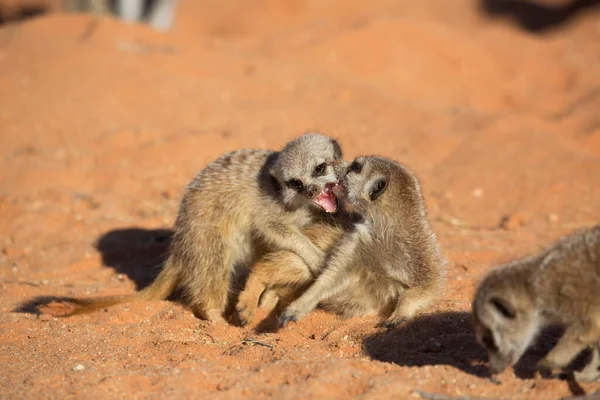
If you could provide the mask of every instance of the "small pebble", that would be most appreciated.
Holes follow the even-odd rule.
[[[509,230],[515,229],[521,227],[525,225],[527,221],[526,215],[519,213],[512,214],[503,216],[500,222],[500,227],[504,229]]]
[[[81,371],[85,370],[85,366],[81,364],[79,364],[74,367],[73,366],[73,371]]]

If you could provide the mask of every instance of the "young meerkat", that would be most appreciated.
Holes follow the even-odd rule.
[[[157,278],[149,287],[131,295],[69,300],[78,307],[66,315],[87,313],[113,305],[136,300],[164,300],[178,287],[182,289],[183,298],[197,317],[211,321],[220,321],[227,304],[230,287],[231,276],[243,275],[251,264],[267,249],[285,249],[301,257],[311,271],[317,271],[324,260],[324,252],[316,247],[299,229],[324,212],[333,214],[337,209],[337,198],[334,192],[342,173],[348,165],[342,159],[342,152],[336,140],[319,134],[307,133],[290,142],[279,152],[257,149],[243,149],[226,154],[207,165],[192,181],[185,190],[174,226],[174,231],[167,261]]]
[[[349,167],[343,182],[346,192],[344,199],[350,209],[362,218],[348,220],[351,226],[314,224],[304,231],[319,248],[327,249],[328,254],[324,269],[314,282],[302,260],[292,253],[282,251],[266,255],[251,271],[246,289],[247,293],[242,292],[238,309],[243,317],[251,318],[257,297],[263,289],[275,290],[286,304],[293,299],[279,318],[280,325],[299,320],[318,305],[345,318],[378,313],[385,319],[384,325],[391,327],[411,318],[434,302],[438,297],[443,284],[446,263],[442,256],[438,242],[428,220],[419,180],[411,171],[401,164],[381,157],[358,157]]]
[[[600,338],[600,225],[564,237],[539,254],[498,267],[490,271],[478,286],[472,306],[472,313],[476,339],[488,352],[491,374],[497,374],[516,363],[543,328],[552,324],[562,324],[565,328],[565,332],[557,344],[538,364],[539,369],[546,372],[553,372],[565,368],[585,347],[592,347],[594,353],[590,365],[580,372],[575,372],[575,378],[582,380],[594,379],[593,367],[597,373],[598,345]]]

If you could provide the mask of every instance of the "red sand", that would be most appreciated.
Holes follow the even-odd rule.
[[[571,394],[567,381],[542,379],[530,371],[542,347],[529,354],[522,371],[506,370],[500,387],[485,379],[485,355],[474,342],[467,313],[476,281],[493,265],[534,252],[561,235],[600,221],[600,18],[597,12],[582,14],[557,29],[537,35],[526,32],[505,18],[488,19],[473,1],[329,1],[273,0],[220,2],[183,0],[174,31],[167,35],[107,18],[54,14],[0,27],[0,308],[0,398],[305,398],[420,398],[416,392],[523,399],[552,399]],[[430,216],[450,261],[448,290],[437,308],[416,321],[386,333],[376,328],[374,318],[339,319],[320,310],[277,333],[259,334],[250,328],[206,325],[178,303],[156,302],[116,307],[90,315],[60,319],[12,311],[22,302],[41,295],[84,295],[129,293],[149,278],[164,249],[159,230],[171,227],[183,186],[208,162],[227,150],[243,147],[276,148],[306,129],[318,129],[339,138],[347,158],[376,152],[406,163],[422,177]],[[242,343],[247,336],[271,344],[273,348]],[[582,385],[587,393],[600,389],[600,384]]]

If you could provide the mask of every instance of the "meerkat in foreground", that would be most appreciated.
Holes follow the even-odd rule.
[[[358,157],[350,166],[343,182],[346,192],[344,199],[350,210],[362,217],[351,224],[351,229],[335,224],[314,224],[304,231],[318,247],[329,252],[323,271],[313,282],[302,259],[291,253],[282,251],[268,255],[252,268],[245,291],[239,296],[242,301],[237,308],[243,317],[250,318],[261,289],[276,290],[280,298],[301,295],[286,307],[279,320],[282,326],[291,321],[297,321],[311,311],[318,305],[345,318],[363,315],[378,314],[385,319],[384,325],[391,327],[411,318],[434,302],[438,297],[443,285],[446,263],[442,256],[438,242],[428,220],[419,180],[414,174],[403,165],[381,157]]]
[[[540,370],[553,372],[565,368],[586,347],[593,347],[592,362],[582,372],[575,372],[575,378],[581,380],[595,379],[593,371],[594,360],[598,360],[597,347],[600,340],[600,224],[590,229],[577,232],[562,238],[552,246],[535,256],[522,259],[491,270],[478,286],[472,306],[473,321],[477,341],[487,350],[492,374],[497,374],[516,363],[535,339],[542,328],[551,324],[562,324],[565,328],[565,333],[554,347],[538,364]]]
[[[184,299],[197,317],[211,321],[220,321],[228,300],[231,276],[240,276],[265,249],[285,249],[301,257],[311,271],[318,271],[325,255],[299,230],[324,212],[332,213],[337,211],[337,199],[335,189],[347,165],[342,159],[342,152],[336,140],[319,134],[307,133],[290,142],[279,152],[256,149],[245,149],[231,152],[222,156],[206,166],[186,188],[174,226],[174,232],[168,258],[162,270],[151,286],[131,295],[70,300],[78,307],[66,315],[87,313],[113,305],[136,300],[164,300],[178,287],[182,289]]]

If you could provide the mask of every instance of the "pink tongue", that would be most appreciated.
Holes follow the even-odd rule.
[[[334,197],[327,193],[321,193],[315,200],[315,202],[319,205],[327,212],[335,212],[337,209],[337,205]]]

